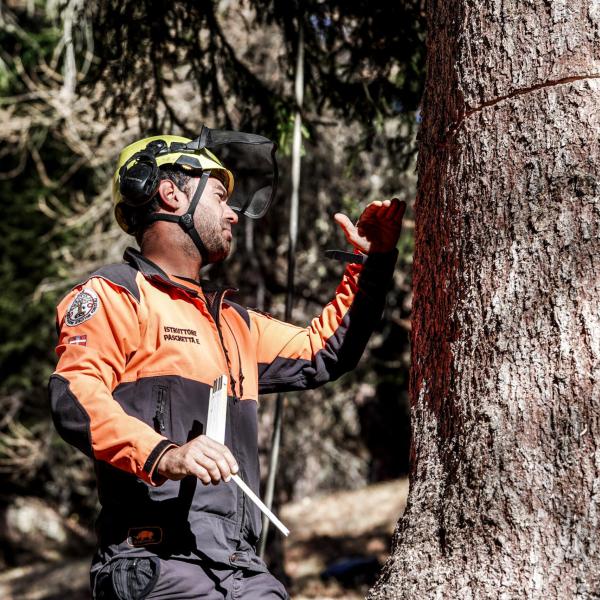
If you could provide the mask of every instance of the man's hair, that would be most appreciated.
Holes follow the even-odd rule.
[[[187,194],[189,193],[189,188],[192,177],[189,170],[187,171],[176,165],[167,165],[159,167],[161,174],[161,179],[167,179],[173,182],[179,189]],[[199,177],[198,172],[195,172],[194,177]]]
[[[140,243],[144,233],[150,224],[146,220],[148,216],[156,212],[160,205],[160,200],[157,193],[150,201],[139,207],[133,207],[126,204],[122,204],[122,214],[131,230],[135,232],[135,237],[138,243]],[[184,193],[188,194],[192,177],[197,177],[197,172],[192,176],[189,172],[176,165],[169,164],[159,167],[160,173],[160,179],[166,179],[171,181]]]

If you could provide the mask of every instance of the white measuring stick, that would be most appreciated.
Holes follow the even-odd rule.
[[[227,375],[222,375],[215,379],[210,394],[206,430],[206,435],[215,441],[224,444],[227,407]]]
[[[288,536],[289,534],[289,530],[268,508],[243,480],[237,475],[232,475],[232,479],[243,491],[258,507],[276,527],[280,530],[283,535]]]
[[[224,445],[227,405],[227,379],[226,375],[222,375],[215,379],[210,393],[207,419],[206,436]],[[232,475],[232,479],[240,488],[285,536],[289,536],[289,530],[268,508],[244,481],[237,475]]]

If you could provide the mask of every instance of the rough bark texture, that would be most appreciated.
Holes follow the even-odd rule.
[[[415,261],[412,364],[413,460],[408,508],[397,529],[391,557],[369,598],[478,598],[600,598],[600,221],[600,4],[598,0],[526,1],[429,1],[428,76],[420,151]]]

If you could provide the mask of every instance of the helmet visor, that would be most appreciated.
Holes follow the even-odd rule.
[[[258,219],[265,215],[275,195],[278,178],[278,170],[275,156],[276,144],[267,138],[259,135],[232,131],[216,130],[203,127],[199,137],[186,145],[191,150],[209,149],[221,160],[228,170],[232,171],[235,179],[235,187],[228,203],[233,209],[253,219]]]

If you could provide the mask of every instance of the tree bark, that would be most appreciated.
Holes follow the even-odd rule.
[[[415,249],[411,392],[413,440],[409,505],[397,528],[391,556],[377,585],[370,591],[370,599],[479,598],[600,598],[600,421],[600,3],[596,0],[533,0],[510,3],[502,0],[429,0],[428,75],[420,143]]]

